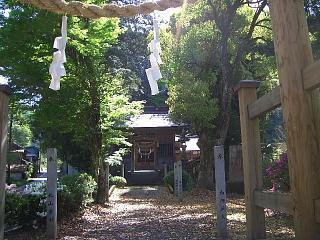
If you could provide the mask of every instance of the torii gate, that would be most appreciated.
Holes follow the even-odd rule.
[[[320,93],[319,89],[320,85],[320,61],[314,62],[309,38],[309,34],[304,10],[304,0],[271,0],[271,17],[274,39],[275,53],[277,60],[278,72],[280,80],[280,86],[257,100],[256,89],[259,83],[255,81],[241,81],[239,85],[239,98],[243,152],[246,201],[247,233],[248,239],[262,239],[266,237],[264,208],[269,208],[288,213],[294,216],[296,238],[301,240],[308,239],[320,239],[320,111]],[[264,113],[271,110],[281,104],[283,109],[288,149],[289,171],[291,187],[291,194],[273,193],[262,191],[261,148],[260,144],[259,123],[258,117]]]
[[[265,227],[263,207],[279,206],[278,199],[283,200],[281,207],[294,215],[296,239],[320,239],[320,178],[320,92],[314,88],[320,87],[320,61],[314,63],[308,35],[308,30],[304,10],[303,0],[271,0],[271,17],[274,35],[274,42],[280,80],[280,88],[263,98],[256,101],[255,83],[246,81],[241,83],[239,92],[245,175],[247,226],[248,239],[265,239]],[[280,104],[280,95],[284,113],[287,136],[290,175],[292,191],[291,197],[292,201],[284,196],[275,196],[267,195],[259,191],[261,184],[261,173],[259,136],[257,116]],[[155,10],[165,10],[172,7],[178,7],[184,4],[197,1],[177,0],[162,0],[135,5],[119,6],[111,4],[100,6],[73,1],[67,3],[63,0],[20,0],[21,2],[54,12],[90,18],[125,16],[131,16],[139,14],[147,14]],[[0,239],[3,239],[4,195],[4,184],[5,168],[1,167],[5,165],[6,158],[7,116],[7,105],[8,92],[6,87],[0,87],[0,125],[1,129],[0,168]]]

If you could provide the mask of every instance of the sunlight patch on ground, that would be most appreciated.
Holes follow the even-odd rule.
[[[278,235],[283,234],[289,234],[287,233],[294,235],[295,234],[293,230],[287,227],[279,227],[277,230],[277,234],[280,234]]]
[[[246,223],[246,218],[245,214],[241,213],[232,213],[234,214],[230,213],[232,214],[228,214],[227,219],[231,221],[239,221],[245,223]]]

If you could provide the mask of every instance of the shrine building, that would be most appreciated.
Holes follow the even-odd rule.
[[[127,170],[131,169],[131,172],[143,170],[162,170],[167,166],[170,170],[176,160],[176,150],[178,153],[180,149],[176,149],[176,139],[176,135],[182,132],[182,130],[185,125],[174,123],[169,117],[167,107],[156,108],[154,107],[145,107],[143,114],[133,117],[126,125],[133,131],[133,135],[131,136],[130,141],[132,144],[131,156],[125,163]]]

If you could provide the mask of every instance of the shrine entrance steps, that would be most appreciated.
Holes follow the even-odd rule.
[[[163,175],[162,173],[154,170],[139,170],[137,171],[132,172],[128,172],[126,173],[126,177],[128,184],[128,185],[132,186],[133,185],[137,186],[154,185],[159,185],[163,184],[163,179],[162,181]]]

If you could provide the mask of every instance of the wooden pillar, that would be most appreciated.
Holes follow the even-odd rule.
[[[48,173],[47,180],[47,238],[50,240],[54,239],[55,240],[57,237],[57,149],[53,148],[51,148],[47,150],[47,175]]]
[[[319,102],[312,103],[312,92],[304,90],[302,74],[302,70],[313,62],[312,52],[309,40],[309,34],[304,9],[304,2],[301,0],[271,0],[271,13],[272,25],[274,36],[274,43],[277,60],[278,72],[280,80],[280,91],[286,129],[286,134],[288,150],[289,169],[291,188],[294,206],[294,217],[296,236],[297,239],[320,239],[320,225],[316,223],[315,210],[315,200],[320,198],[320,158],[319,143],[320,137],[316,131],[319,124],[313,114],[313,108],[318,110]]]
[[[262,175],[261,152],[259,126],[259,120],[258,118],[251,120],[248,114],[248,105],[257,99],[256,89],[260,84],[256,81],[241,81],[239,84],[239,88],[238,92],[239,98],[240,115],[241,125],[242,149],[243,158],[244,176],[245,192],[246,214],[247,236],[249,240],[254,239],[264,239],[266,235],[264,209],[255,205],[254,200],[254,190],[262,188],[263,184]]]
[[[153,169],[158,169],[158,165],[160,164],[158,161],[157,156],[158,158],[157,153],[157,144],[155,143],[153,147],[154,147],[154,159],[153,164],[154,162]]]
[[[7,152],[8,148],[7,143],[8,145],[8,138],[7,140],[8,130],[8,112],[9,96],[11,93],[10,88],[6,85],[0,85],[0,139],[1,143],[0,148],[0,240],[4,240],[4,232],[5,198],[5,192],[6,172]]]
[[[136,148],[135,144],[133,144],[132,157],[131,170],[132,174],[135,170],[136,156],[137,152],[136,154]]]
[[[225,172],[225,168],[224,147],[222,146],[214,146],[215,171],[216,193],[216,202],[217,224],[217,228],[218,236],[223,239],[227,239],[228,235],[227,228],[227,221],[226,200],[226,193]]]

